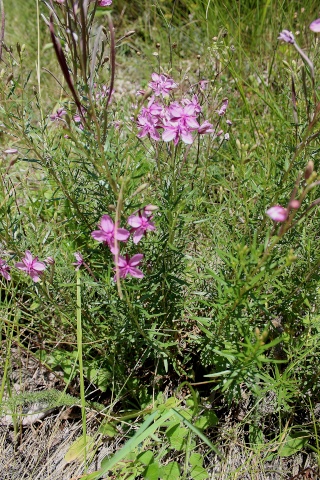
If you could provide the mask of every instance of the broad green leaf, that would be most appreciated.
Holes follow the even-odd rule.
[[[160,471],[159,464],[157,463],[151,463],[144,472],[143,475],[144,479],[147,480],[158,480],[160,475]]]
[[[278,451],[278,455],[281,457],[287,457],[292,455],[302,449],[306,444],[308,442],[309,436],[306,432],[298,432],[300,433],[293,434],[286,437],[285,443],[281,445]]]
[[[180,426],[180,424],[175,426],[168,429],[167,429],[166,433],[166,437],[168,438],[170,444],[175,450],[179,451],[183,450],[184,447],[186,442],[185,441],[185,437],[186,437],[188,433],[188,429],[185,428]]]
[[[199,466],[201,466],[202,468],[203,462],[203,458],[201,454],[197,453],[194,453],[190,455],[189,461],[190,465],[194,467]]]
[[[217,416],[214,412],[210,410],[206,410],[206,411],[202,413],[200,417],[198,418],[194,424],[195,426],[201,430],[203,430],[209,428],[209,427],[217,425],[218,421],[218,417]]]
[[[84,460],[85,447],[86,448],[87,456],[89,452],[93,450],[94,446],[94,438],[88,435],[86,437],[86,442],[84,436],[79,437],[76,441],[72,443],[67,452],[65,455],[64,459],[66,463],[69,463],[75,460],[82,461]]]
[[[153,462],[154,456],[152,451],[148,450],[144,452],[143,452],[137,456],[137,460],[139,460],[143,465],[147,466]]]
[[[178,480],[180,475],[180,468],[178,463],[176,462],[170,462],[170,463],[162,467],[160,471],[161,479],[164,480]]]
[[[190,474],[191,478],[195,480],[204,480],[209,478],[209,476],[206,470],[201,466],[196,466],[191,470]]]

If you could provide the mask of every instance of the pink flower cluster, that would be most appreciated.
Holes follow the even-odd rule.
[[[28,249],[25,253],[25,257],[19,262],[15,263],[15,267],[20,270],[24,271],[28,275],[31,277],[34,282],[40,282],[40,277],[43,273],[46,268],[46,264],[42,262],[38,261],[38,257],[33,257],[30,251]],[[6,261],[0,258],[0,273],[6,280],[10,281],[11,279],[9,272],[11,269]],[[45,262],[49,264],[55,261],[49,256]]]
[[[114,258],[116,265],[115,270],[119,269],[120,278],[124,278],[128,275],[138,278],[142,278],[144,276],[142,272],[136,268],[140,263],[143,258],[143,254],[136,254],[130,259],[127,254],[125,257],[119,255],[119,242],[123,242],[126,243],[129,239],[131,232],[132,234],[134,244],[138,244],[144,235],[146,235],[148,230],[151,231],[155,230],[155,226],[152,220],[152,212],[158,208],[152,205],[149,205],[128,217],[127,223],[132,227],[129,232],[129,230],[117,227],[109,215],[103,215],[98,226],[98,230],[93,231],[91,235],[95,240],[109,247],[111,253],[115,256]]]
[[[208,120],[204,120],[202,124],[198,122],[202,109],[198,97],[195,93],[191,98],[184,98],[179,102],[174,100],[170,103],[165,103],[164,99],[170,96],[178,86],[173,79],[163,74],[152,73],[152,81],[148,84],[154,93],[151,97],[147,106],[142,108],[137,118],[137,124],[139,128],[138,137],[141,138],[148,136],[156,141],[162,140],[166,142],[173,141],[176,146],[180,140],[186,144],[192,144],[195,138],[194,134],[207,134],[215,132],[213,126]],[[228,102],[226,98],[217,112],[219,116],[223,116],[226,111]],[[156,100],[156,97],[162,97],[161,100]],[[143,91],[138,91],[139,95],[143,94]],[[219,134],[223,133],[222,130]]]

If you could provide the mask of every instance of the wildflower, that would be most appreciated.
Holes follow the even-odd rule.
[[[168,122],[163,126],[164,130],[162,135],[162,139],[166,142],[168,142],[172,140],[174,140],[174,145],[178,144],[180,138],[184,143],[188,144],[192,144],[193,142],[193,137],[190,131],[185,127],[181,126],[179,122]]]
[[[295,199],[294,199],[290,201],[289,206],[290,208],[295,209],[299,209],[301,205],[301,202],[299,200]]]
[[[217,112],[219,116],[221,116],[225,115],[227,107],[229,102],[227,98],[225,98],[222,102],[222,104],[220,108]]]
[[[74,255],[77,261],[72,264],[76,267],[75,270],[79,270],[79,269],[83,264],[84,266],[84,260],[80,252],[75,252]]]
[[[283,41],[287,43],[293,44],[295,43],[295,39],[293,34],[292,32],[287,30],[283,30],[279,35],[278,39]]]
[[[288,215],[288,213],[287,209],[279,205],[275,205],[277,206],[270,207],[266,212],[266,213],[270,218],[276,222],[283,222],[287,219]]]
[[[43,262],[39,262],[37,256],[33,258],[31,252],[27,250],[25,253],[25,258],[22,259],[22,262],[16,262],[15,267],[26,272],[33,280],[35,282],[39,282],[40,280],[40,276],[46,268],[46,266]]]
[[[232,120],[231,122],[228,118],[226,121],[227,125],[231,126],[232,124]]]
[[[11,280],[11,277],[9,273],[10,269],[10,268],[4,260],[0,258],[0,273],[7,281]]]
[[[199,82],[200,90],[202,90],[203,91],[207,89],[209,82],[208,80],[202,80]]]
[[[98,2],[98,6],[103,7],[110,6],[112,4],[112,0],[99,0]]]
[[[90,234],[96,241],[101,242],[109,246],[110,249],[113,254],[118,254],[118,249],[116,246],[116,240],[126,242],[131,234],[127,229],[117,228],[109,215],[103,215],[98,226],[99,230],[94,231]]]
[[[206,120],[206,121],[203,122],[198,129],[198,133],[201,134],[212,133],[214,132],[213,125]]]
[[[170,92],[177,87],[177,84],[170,78],[165,75],[158,75],[157,73],[153,73],[151,77],[153,81],[149,83],[149,87],[153,90],[156,96],[160,96],[161,94],[164,98],[165,97],[169,96]]]
[[[312,30],[314,32],[319,33],[320,31],[320,18],[319,18],[315,20],[309,25],[310,30]]]
[[[115,270],[119,269],[119,274],[120,278],[124,278],[128,275],[137,278],[143,278],[144,276],[143,272],[140,269],[136,268],[139,265],[143,258],[143,254],[137,254],[130,258],[127,254],[126,257],[119,256],[117,260],[116,268],[115,266],[114,269]],[[116,274],[114,279],[116,282]]]
[[[148,135],[149,136],[155,140],[158,141],[160,140],[160,136],[157,130],[158,122],[157,118],[150,115],[144,114],[140,114],[138,117],[138,126],[141,127],[137,135],[140,139]]]
[[[4,151],[4,153],[8,155],[14,154],[18,153],[18,149],[14,148],[11,148]]]
[[[62,108],[59,108],[56,112],[55,114],[50,115],[50,119],[53,121],[56,121],[63,120],[62,117],[62,116],[66,115],[67,112]]]
[[[187,99],[183,99],[182,102],[185,106],[188,105],[193,107],[194,113],[194,114],[198,114],[201,113],[202,109],[202,108],[198,100],[198,99],[197,95],[193,95],[192,99],[191,100]]]
[[[225,132],[224,139],[224,140],[228,141],[230,138],[230,136],[228,132],[226,134]]]
[[[142,239],[143,235],[145,235],[147,231],[148,230],[152,231],[155,230],[155,226],[151,220],[153,218],[147,215],[145,209],[141,212],[140,210],[138,215],[131,215],[128,219],[128,224],[133,227],[132,232],[133,230],[133,241],[136,245]]]
[[[55,263],[55,261],[53,257],[50,256],[48,257],[44,260],[44,263],[46,263],[50,265],[54,265]]]

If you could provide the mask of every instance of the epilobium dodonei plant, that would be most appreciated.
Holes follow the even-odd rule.
[[[261,51],[270,53],[251,63],[241,32],[218,30],[205,41],[192,6],[187,31],[197,25],[192,41],[185,36],[182,46],[176,13],[185,3],[179,2],[169,11],[169,2],[144,3],[145,11],[137,24],[140,32],[136,36],[131,24],[138,1],[127,16],[119,2],[55,0],[43,2],[44,14],[39,17],[37,71],[31,73],[23,46],[10,47],[0,25],[0,56],[4,66],[0,75],[2,159],[0,181],[0,277],[4,357],[14,341],[50,368],[61,372],[62,389],[69,388],[81,397],[83,443],[87,444],[86,395],[103,402],[104,420],[111,419],[106,430],[117,436],[117,422],[125,435],[132,436],[132,419],[147,418],[123,449],[133,446],[129,462],[117,462],[121,455],[102,462],[105,471],[96,475],[129,478],[181,478],[212,475],[204,445],[214,451],[205,430],[215,425],[214,439],[227,410],[231,427],[245,429],[250,451],[281,456],[286,443],[318,449],[304,398],[314,406],[318,403],[320,370],[319,281],[319,165],[318,152],[320,103],[315,79],[318,68],[317,35],[295,27],[278,35],[273,32],[264,43],[271,19],[255,28],[255,42],[261,41]],[[157,42],[160,29],[152,29],[157,14],[167,26],[166,37]],[[156,45],[155,55],[146,59],[150,46],[141,39],[150,37]],[[9,362],[0,391],[0,401],[9,382]],[[46,43],[42,43],[41,17],[48,28]],[[247,416],[239,422],[236,408],[240,403]],[[150,33],[144,35],[141,19],[151,22]],[[302,441],[290,442],[301,426],[303,422]],[[201,463],[194,435],[201,439]],[[181,448],[173,463],[169,457],[176,448]],[[313,21],[309,28],[317,34],[318,21]],[[283,60],[285,51],[290,51],[291,60]],[[52,48],[40,48],[51,39]],[[84,459],[90,463],[89,445]]]

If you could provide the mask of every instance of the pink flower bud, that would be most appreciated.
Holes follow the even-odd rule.
[[[319,18],[315,20],[310,24],[309,28],[314,32],[319,33],[320,31],[320,18]]]
[[[299,209],[301,205],[300,201],[295,199],[291,201],[289,205],[290,208],[295,209]]]

